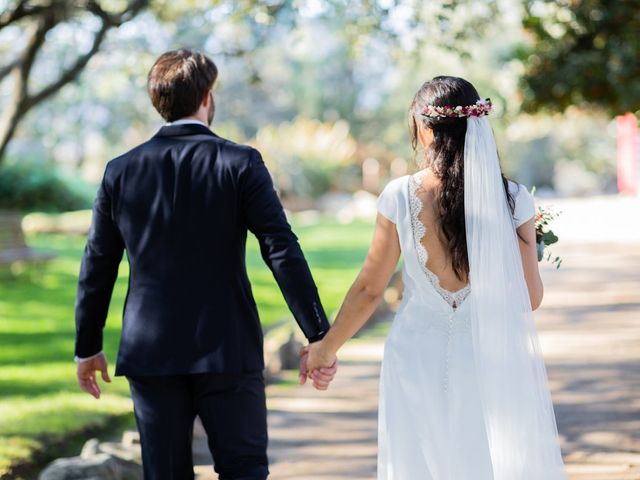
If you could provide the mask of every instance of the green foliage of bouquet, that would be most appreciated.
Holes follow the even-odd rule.
[[[544,250],[549,246],[558,242],[559,238],[550,227],[551,222],[561,214],[550,208],[538,206],[535,218],[536,237],[538,261],[546,260],[556,264],[556,268],[560,267],[562,260],[559,256],[554,256],[549,252]],[[535,194],[535,186],[532,189],[532,195]]]

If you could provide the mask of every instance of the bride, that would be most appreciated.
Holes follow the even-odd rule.
[[[536,254],[534,200],[524,186],[506,179],[501,172],[494,137],[486,115],[491,111],[491,101],[481,100],[474,86],[461,78],[441,76],[425,83],[416,94],[410,109],[410,125],[413,148],[422,147],[424,163],[419,173],[390,181],[380,196],[374,238],[361,271],[348,293],[332,327],[324,339],[308,347],[307,367],[313,378],[322,379],[321,367],[333,364],[338,349],[362,327],[377,306],[402,254],[404,290],[403,298],[385,343],[380,383],[378,480],[559,480],[565,477],[546,374],[539,348],[532,312],[541,304],[543,292]]]

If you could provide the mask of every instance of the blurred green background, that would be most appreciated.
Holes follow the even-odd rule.
[[[265,157],[310,263],[329,313],[334,314],[365,256],[371,232],[375,196],[389,179],[417,169],[407,132],[407,110],[416,90],[428,79],[443,74],[465,77],[495,103],[492,119],[505,172],[527,186],[536,185],[540,196],[584,196],[616,193],[619,187],[616,117],[630,112],[635,129],[640,110],[640,2],[636,0],[446,0],[427,2],[416,0],[272,0],[266,1],[126,0],[0,0],[0,229],[0,253],[19,246],[23,231],[29,251],[52,252],[56,257],[43,263],[21,259],[0,263],[0,474],[17,476],[22,464],[37,464],[70,447],[88,431],[117,428],[121,419],[131,420],[126,382],[117,379],[98,404],[75,387],[73,356],[73,307],[77,276],[92,199],[107,161],[150,137],[163,124],[146,97],[146,75],[157,55],[180,46],[202,50],[216,62],[221,73],[214,93],[217,109],[213,129],[222,136],[256,146]],[[269,271],[263,266],[252,239],[249,265],[262,320],[266,326],[289,315]],[[109,359],[115,359],[127,273],[121,271],[107,327],[105,349]]]

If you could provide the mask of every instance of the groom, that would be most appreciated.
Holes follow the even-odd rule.
[[[148,75],[148,92],[155,108],[167,123],[148,141],[108,163],[94,206],[93,219],[81,267],[76,305],[76,357],[80,387],[98,399],[100,394],[96,371],[109,383],[103,347],[103,330],[120,261],[126,249],[130,268],[129,284],[115,374],[128,377],[141,441],[144,471],[146,479],[193,479],[191,444],[194,418],[200,416],[220,479],[265,479],[268,475],[266,414],[262,331],[245,266],[245,246],[248,230],[258,238],[263,259],[272,271],[295,318],[310,343],[320,340],[329,328],[310,270],[287,220],[263,160],[255,149],[225,140],[208,129],[214,117],[213,87],[217,77],[216,65],[201,53],[183,49],[162,54]],[[324,390],[335,374],[335,364],[314,377],[314,387]],[[301,366],[301,378],[308,372]]]

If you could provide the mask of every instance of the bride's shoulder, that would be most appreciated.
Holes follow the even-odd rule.
[[[535,202],[533,197],[529,190],[525,185],[509,179],[508,181],[509,191],[514,199],[515,207],[513,215],[518,226],[533,217],[535,213]]]
[[[523,199],[533,198],[529,190],[525,185],[514,180],[508,179],[508,183],[509,191],[512,196],[517,202],[519,198],[525,200]]]
[[[402,199],[406,191],[406,183],[409,176],[405,176],[396,178],[390,181],[384,188],[380,194],[377,201],[377,209],[381,214],[394,223],[397,223],[398,219],[403,217],[403,206],[406,202]]]
[[[405,187],[410,176],[411,175],[403,175],[405,176],[398,177],[388,182],[382,191],[381,195],[385,195],[396,194],[400,193]]]

